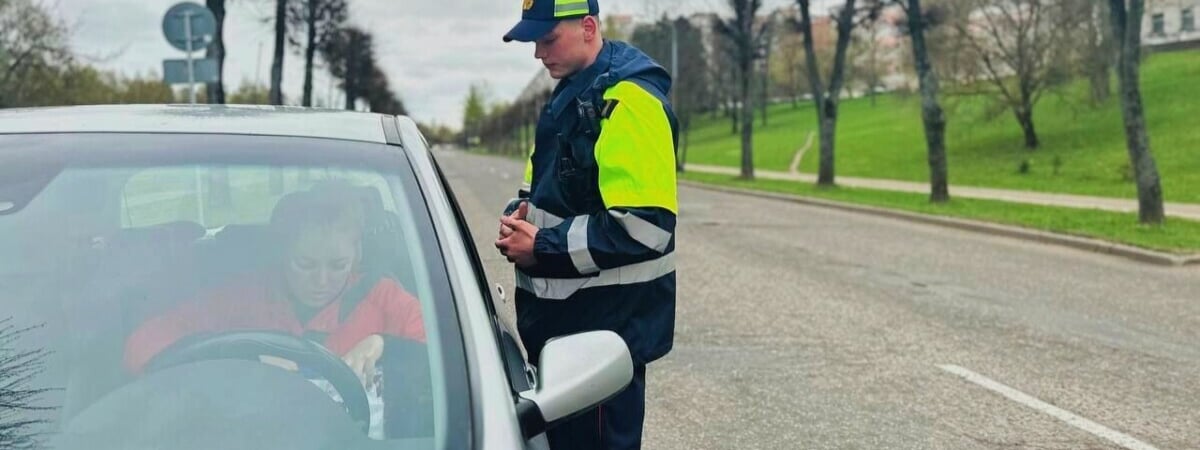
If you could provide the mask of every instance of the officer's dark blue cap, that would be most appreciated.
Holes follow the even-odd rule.
[[[598,0],[523,0],[522,20],[503,37],[504,42],[518,41],[527,42],[533,42],[545,36],[562,20],[573,19],[591,15],[599,15]]]

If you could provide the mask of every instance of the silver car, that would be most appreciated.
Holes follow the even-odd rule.
[[[544,429],[609,398],[628,384],[633,372],[627,347],[617,335],[602,330],[561,337],[548,343],[535,370],[523,360],[518,345],[499,320],[466,224],[427,144],[410,118],[374,114],[279,107],[145,106],[94,106],[0,111],[0,370],[0,383],[11,406],[0,421],[17,424],[14,436],[54,448],[289,448],[392,448],[415,449],[534,448],[544,445]],[[353,249],[342,260],[306,259],[297,248],[338,248],[336,234],[313,234],[307,247],[280,238],[290,218],[322,214],[315,204],[295,200],[334,186],[355,212]],[[365,337],[350,349],[338,336],[378,335],[382,346],[367,345]],[[327,304],[307,305],[305,298],[330,298]],[[291,216],[276,211],[291,201]]]

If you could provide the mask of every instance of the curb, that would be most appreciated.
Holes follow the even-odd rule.
[[[1171,267],[1200,266],[1200,255],[1177,255],[1094,239],[979,221],[922,214],[792,195],[720,186],[687,180],[678,180],[678,184],[707,190],[784,201],[916,222],[1020,239],[1122,257],[1144,263]]]

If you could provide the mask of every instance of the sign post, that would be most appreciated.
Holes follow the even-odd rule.
[[[216,30],[215,18],[210,10],[200,4],[189,2],[180,2],[171,7],[164,16],[162,26],[165,37],[172,46],[186,52],[186,60],[164,60],[164,81],[169,84],[188,84],[190,103],[196,104],[196,83],[209,83],[216,82],[218,77],[216,61],[211,59],[194,60],[191,56],[193,52],[208,45],[212,40]]]

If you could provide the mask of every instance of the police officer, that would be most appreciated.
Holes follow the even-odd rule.
[[[635,368],[632,383],[617,396],[589,412],[552,428],[547,434],[552,447],[560,449],[623,449],[640,447],[644,415],[645,365],[665,355],[672,348],[676,297],[674,251],[677,208],[675,166],[677,123],[667,99],[671,82],[669,74],[641,51],[624,43],[602,39],[597,0],[524,0],[522,19],[503,39],[535,43],[535,53],[553,78],[560,80],[537,123],[535,146],[527,165],[524,187],[505,210],[496,246],[516,267],[516,301],[518,328],[531,360],[536,363],[544,345],[549,338],[591,330],[612,330],[622,337],[630,349]]]

